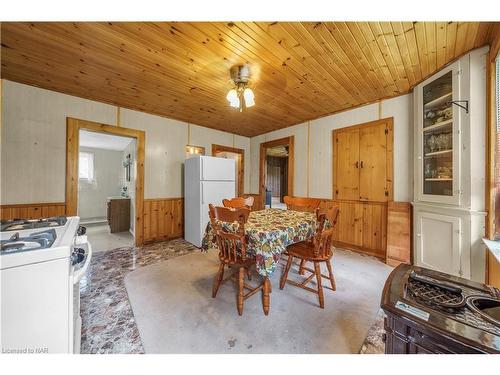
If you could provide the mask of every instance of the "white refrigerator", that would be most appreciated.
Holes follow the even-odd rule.
[[[185,221],[184,226],[185,240],[198,247],[201,246],[203,236],[207,225],[209,221],[208,206],[210,203],[218,206],[222,206],[222,199],[235,198],[235,161],[231,159],[220,158],[205,156],[193,156],[185,161],[184,176],[184,215]]]

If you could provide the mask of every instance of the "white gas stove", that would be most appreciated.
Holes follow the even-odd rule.
[[[2,222],[0,234],[1,325],[1,353],[80,353],[81,325],[79,297],[79,281],[89,266],[92,254],[91,246],[86,237],[84,228],[79,226],[79,217],[56,217],[40,220],[18,220]]]

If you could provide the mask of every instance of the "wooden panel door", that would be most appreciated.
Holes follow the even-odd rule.
[[[387,137],[388,129],[385,123],[384,122],[359,128],[359,151],[360,155],[359,170],[359,199],[364,201],[387,202],[388,198],[387,181]]]
[[[344,200],[359,200],[360,196],[359,187],[359,154],[360,150],[359,137],[360,132],[358,128],[334,132],[334,146],[335,150],[334,155],[335,165],[334,178],[334,195],[335,199]]]

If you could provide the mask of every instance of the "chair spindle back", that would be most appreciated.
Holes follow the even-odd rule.
[[[331,207],[318,214],[318,227],[314,242],[314,257],[327,258],[331,255],[332,240],[334,231],[337,221],[339,213],[338,207]],[[327,229],[325,229],[325,225],[328,220],[331,226]]]
[[[246,261],[246,245],[245,230],[244,226],[249,216],[250,210],[245,208],[236,209],[232,209],[224,207],[216,207],[211,204],[209,206],[209,213],[210,219],[216,238],[220,260],[228,264],[240,263]],[[236,226],[234,232],[226,228],[233,227]]]
[[[238,209],[236,208],[244,208],[251,209],[254,203],[254,197],[250,196],[248,197],[238,197],[230,199],[224,199],[222,202],[224,206],[225,207]]]
[[[320,200],[315,198],[294,197],[284,196],[284,201],[287,207],[287,209],[296,211],[307,212],[315,212],[318,208],[320,204]]]

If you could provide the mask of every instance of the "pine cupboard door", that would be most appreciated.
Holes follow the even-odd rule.
[[[334,174],[335,178],[334,185],[334,198],[340,200],[359,200],[359,155],[360,151],[359,136],[360,132],[359,129],[351,129],[349,130],[336,131],[333,133],[334,141],[334,167],[335,169]]]
[[[359,199],[363,201],[385,202],[388,200],[387,185],[387,135],[388,131],[385,123],[383,123],[359,128],[359,151],[360,155],[359,168]]]

